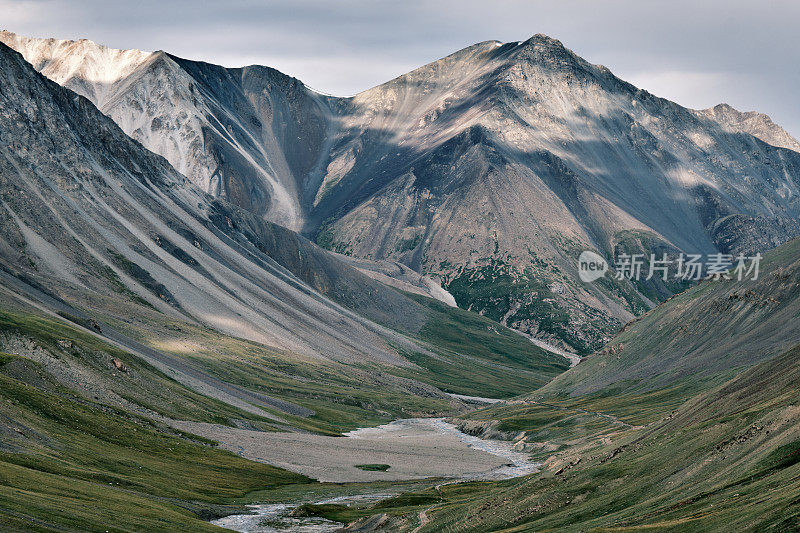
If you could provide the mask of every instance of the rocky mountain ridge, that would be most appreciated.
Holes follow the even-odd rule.
[[[800,157],[796,141],[762,114],[742,114],[724,106],[705,111],[690,110],[631,86],[603,67],[586,62],[556,40],[539,34],[524,42],[482,42],[349,98],[326,97],[306,88],[301,82],[266,67],[226,68],[155,52],[112,83],[114,98],[95,102],[130,135],[166,158],[195,184],[260,216],[303,232],[325,247],[358,258],[401,263],[440,282],[459,304],[524,332],[586,353],[601,345],[621,325],[685,285],[632,283],[608,279],[589,285],[577,280],[576,258],[583,249],[595,250],[611,262],[617,249],[647,253],[752,253],[769,249],[798,234]],[[86,46],[28,39],[4,32],[0,39],[19,49],[45,73],[92,99],[89,76],[70,76],[74,62],[92,64],[96,55],[129,57],[123,52],[85,52]]]

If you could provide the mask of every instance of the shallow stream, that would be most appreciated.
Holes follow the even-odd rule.
[[[398,420],[378,427],[358,429],[345,434],[346,437],[355,439],[364,438],[374,439],[378,438],[397,439],[404,435],[417,433],[417,430],[455,436],[469,447],[502,458],[507,461],[504,465],[484,473],[468,475],[449,481],[453,483],[464,481],[508,479],[538,472],[540,464],[530,460],[526,454],[515,450],[510,442],[490,439],[483,439],[463,433],[454,425],[441,418],[414,418]],[[308,502],[255,504],[248,507],[252,510],[251,514],[233,515],[213,521],[215,525],[244,533],[275,533],[289,531],[304,533],[326,533],[338,530],[343,524],[316,517],[294,517],[290,516],[293,509],[304,503],[313,503],[317,504],[336,503],[347,505],[377,501],[395,494],[362,494]]]

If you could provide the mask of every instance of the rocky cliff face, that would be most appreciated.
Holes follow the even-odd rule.
[[[307,89],[297,80],[267,67],[228,69],[208,64],[183,60],[160,51],[151,53],[134,50],[114,50],[86,40],[29,39],[9,32],[0,32],[0,40],[23,54],[26,60],[49,78],[87,98],[122,128],[125,133],[168,160],[172,166],[205,191],[291,229],[302,227],[301,180],[314,164],[326,131],[325,98]]]
[[[460,304],[539,337],[559,340],[581,350],[590,349],[608,331],[680,287],[626,287],[604,284],[589,286],[576,281],[575,260],[582,249],[592,249],[609,258],[619,246],[639,251],[754,252],[776,245],[797,232],[800,157],[796,152],[767,143],[742,127],[722,126],[721,121],[653,96],[616,78],[605,68],[588,64],[551,38],[537,36],[523,43],[481,43],[341,103],[342,128],[337,132],[314,212],[323,227],[318,240],[342,252],[364,257],[402,261],[423,272],[438,276]],[[760,137],[775,142],[762,128]]]
[[[222,333],[311,358],[343,362],[368,361],[402,366],[407,364],[394,348],[411,342],[385,326],[407,333],[419,331],[427,317],[424,307],[351,268],[297,234],[201,192],[162,158],[140,147],[86,99],[47,80],[31,68],[20,55],[0,43],[0,270],[88,309],[102,307],[107,314],[118,311],[132,321],[141,319],[120,310],[135,304],[158,313],[159,321],[177,320],[212,328]]]
[[[483,42],[350,98],[321,97],[293,79],[264,67],[229,69],[180,59],[161,53],[147,57],[115,82],[117,96],[109,103],[95,96],[102,109],[142,144],[164,156],[195,183],[261,216],[305,232],[326,247],[361,258],[399,262],[439,280],[461,305],[525,332],[586,352],[598,346],[620,325],[683,286],[605,281],[588,285],[577,280],[576,259],[582,250],[591,249],[610,259],[616,249],[662,253],[754,252],[773,247],[798,233],[800,162],[797,142],[763,115],[740,113],[726,106],[697,112],[651,95],[617,78],[604,67],[589,64],[554,39],[541,35],[516,43]],[[21,49],[46,74],[80,90],[89,76],[67,78],[43,67],[42,57],[74,56],[67,45],[50,46],[45,54],[29,40],[3,34],[3,40]]]

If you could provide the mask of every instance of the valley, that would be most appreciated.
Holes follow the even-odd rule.
[[[513,480],[427,487],[414,493],[419,505],[391,504],[391,499],[378,504],[310,507],[315,515],[366,525],[382,520],[382,529],[406,531],[533,531],[552,528],[566,531],[636,529],[667,531],[702,531],[795,529],[800,518],[797,496],[798,451],[797,416],[798,343],[795,338],[797,313],[790,310],[786,328],[771,329],[770,336],[760,336],[725,318],[746,316],[741,307],[759,310],[772,302],[771,316],[796,306],[800,278],[795,270],[799,241],[795,240],[767,255],[768,269],[760,280],[743,284],[706,282],[657,307],[614,340],[633,339],[618,353],[596,353],[531,395],[506,401],[457,417],[460,430],[486,438],[504,438],[542,464],[540,473]],[[728,338],[723,332],[735,325],[732,343],[765,360],[742,365],[728,355],[700,379],[671,381],[669,373],[647,383],[630,381],[627,373],[658,354],[651,350],[635,351],[636,342],[652,342],[652,333],[627,336],[657,318],[661,331],[670,327],[662,312],[681,318],[667,338],[700,347],[708,329],[716,330],[715,340]],[[682,325],[696,313],[709,316],[709,307],[715,311],[708,323],[679,334]],[[694,364],[698,355],[690,353],[669,363],[668,369]],[[788,289],[781,299],[768,297],[777,286]],[[761,301],[755,294],[765,284],[771,287]],[[749,302],[738,299],[741,290],[751,295]],[[564,390],[562,382],[587,388]],[[666,353],[679,353],[662,340]],[[627,363],[618,368],[615,361],[628,357]],[[612,380],[624,378],[624,389]],[[789,335],[784,341],[776,331]],[[767,339],[776,344],[759,345]]]
[[[93,42],[30,38],[0,32],[0,529],[11,531],[223,531],[453,531],[755,531],[800,529],[800,326],[800,144],[767,116],[722,105],[694,111],[639,89],[541,33],[519,42],[482,41],[349,98],[324,95],[268,66],[229,68],[158,52],[112,49]],[[763,254],[758,277],[666,281],[615,276],[618,253]],[[577,257],[592,250],[612,265],[606,276],[591,284],[579,280]]]

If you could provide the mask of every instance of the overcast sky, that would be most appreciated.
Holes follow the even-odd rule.
[[[517,41],[545,32],[591,62],[604,64],[619,76],[658,95],[692,108],[705,108],[724,101],[739,109],[764,111],[796,137],[800,137],[800,107],[796,102],[800,79],[800,1],[600,1],[478,1],[408,2],[373,0],[298,0],[283,2],[229,0],[216,2],[149,0],[119,3],[93,0],[0,0],[0,26],[23,35],[89,39],[118,48],[162,49],[179,56],[233,66],[265,64],[297,77],[313,88],[338,95],[349,95],[370,87],[471,44],[486,40]]]

